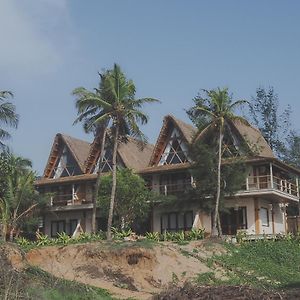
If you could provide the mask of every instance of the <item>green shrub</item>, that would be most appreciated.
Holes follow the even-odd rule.
[[[192,228],[190,231],[186,232],[186,240],[199,240],[204,239],[205,229],[203,228],[196,229]]]
[[[116,229],[118,228],[112,227],[113,238],[119,240],[121,240],[132,235],[133,233],[133,232],[130,228],[126,230],[127,229],[120,230]]]
[[[147,232],[145,235],[146,239],[153,241],[159,242],[161,238],[160,233],[156,232]]]

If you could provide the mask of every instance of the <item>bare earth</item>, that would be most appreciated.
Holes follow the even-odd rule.
[[[223,251],[221,245],[214,245],[214,252],[201,241],[198,242],[193,242],[186,246],[179,246],[172,244],[157,245],[157,246],[150,248],[139,247],[135,242],[128,242],[127,247],[115,247],[104,242],[87,244],[71,245],[60,247],[51,246],[32,250],[26,254],[26,259],[29,265],[36,266],[57,277],[73,280],[109,290],[114,295],[119,298],[124,298],[133,297],[139,299],[150,299],[152,295],[161,291],[173,282],[180,286],[184,284],[187,280],[196,276],[200,273],[209,272],[210,270],[202,260],[210,256],[216,251]],[[193,248],[196,255],[193,257]]]

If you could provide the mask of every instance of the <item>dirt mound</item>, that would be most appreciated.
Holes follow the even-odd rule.
[[[272,292],[264,291],[252,288],[253,287],[243,286],[194,286],[190,284],[187,284],[182,287],[171,287],[167,289],[163,292],[157,295],[152,298],[154,300],[221,300],[258,300],[256,299],[265,300],[295,300],[300,298],[299,290],[289,291],[288,293],[282,292]]]
[[[174,282],[179,285],[184,283],[188,279],[193,277],[200,273],[209,271],[209,268],[195,257],[189,256],[184,252],[180,252],[176,246],[172,245],[167,245],[151,247],[143,247],[138,245],[138,243],[112,244],[102,242],[80,245],[70,245],[62,247],[48,247],[32,250],[25,256],[30,265],[37,266],[46,271],[58,277],[73,280],[107,289],[118,296],[127,297],[135,297],[139,299],[145,299],[165,288],[169,283]]]

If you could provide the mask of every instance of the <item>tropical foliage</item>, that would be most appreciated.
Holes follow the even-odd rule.
[[[19,118],[16,112],[15,105],[10,102],[6,100],[14,95],[11,92],[7,91],[0,91],[0,148],[4,148],[5,147],[4,140],[6,140],[11,137],[10,136],[9,132],[5,129],[3,128],[10,127],[16,128],[18,124],[18,120]]]
[[[143,104],[157,102],[158,100],[150,98],[135,99],[136,88],[132,80],[128,80],[118,64],[114,64],[113,69],[106,71],[102,77],[101,86],[101,90],[97,92],[99,96],[105,95],[105,100],[100,97],[92,98],[97,107],[91,107],[90,100],[86,100],[84,96],[85,90],[81,88],[74,91],[74,94],[78,97],[80,105],[83,107],[81,114],[86,113],[80,118],[83,120],[87,120],[87,116],[93,116],[91,121],[85,121],[85,124],[103,124],[110,125],[111,133],[113,144],[112,166],[113,170],[112,175],[112,183],[109,214],[108,217],[107,238],[111,240],[111,229],[113,216],[113,212],[116,192],[117,150],[121,137],[126,143],[126,139],[129,135],[135,138],[140,142],[141,147],[148,141],[137,124],[146,124],[148,121],[148,117],[142,110]],[[95,112],[100,112],[100,114],[95,114]]]
[[[223,148],[222,148],[224,137],[225,129],[230,127],[230,123],[235,120],[248,124],[246,120],[234,114],[235,109],[248,102],[244,100],[234,101],[229,93],[227,88],[223,89],[219,88],[215,90],[203,90],[204,96],[200,94],[193,99],[195,104],[188,112],[188,113],[192,120],[198,127],[198,134],[195,140],[196,144],[207,132],[216,137],[216,149],[215,154],[217,158],[216,173],[216,177],[214,182],[217,188],[216,187],[215,203],[212,235],[221,235],[221,228],[219,212],[221,193],[221,167]]]
[[[14,155],[8,152],[3,152],[0,157],[0,165],[3,164],[7,165],[2,178],[2,182],[0,198],[0,213],[2,228],[2,234],[4,241],[8,234],[11,241],[15,235],[18,235],[22,227],[28,220],[34,216],[34,211],[46,201],[44,197],[40,196],[34,188],[33,183],[35,179],[35,175],[31,168],[31,162],[28,160]]]
[[[146,186],[145,181],[139,176],[135,174],[130,170],[125,168],[117,171],[117,181],[116,198],[114,212],[113,225],[118,228],[126,229],[131,227],[133,223],[140,224],[144,222],[148,215],[152,198],[152,194]],[[99,205],[101,208],[101,212],[102,216],[107,217],[109,212],[110,200],[110,195],[112,183],[112,174],[103,177],[100,189]]]

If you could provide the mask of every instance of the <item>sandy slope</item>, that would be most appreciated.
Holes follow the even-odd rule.
[[[69,279],[107,289],[116,296],[124,298],[133,297],[140,299],[146,299],[150,298],[152,294],[160,291],[170,283],[175,281],[179,284],[183,283],[188,279],[195,277],[197,274],[210,271],[204,262],[204,259],[212,255],[213,252],[205,246],[203,242],[193,242],[186,246],[180,246],[168,243],[150,248],[139,246],[138,243],[132,242],[122,246],[102,242],[74,245],[70,245],[62,247],[55,246],[47,247],[31,250],[26,256],[28,263],[33,266],[37,266],[42,269],[58,277]],[[222,251],[221,245],[218,245],[217,250]]]

